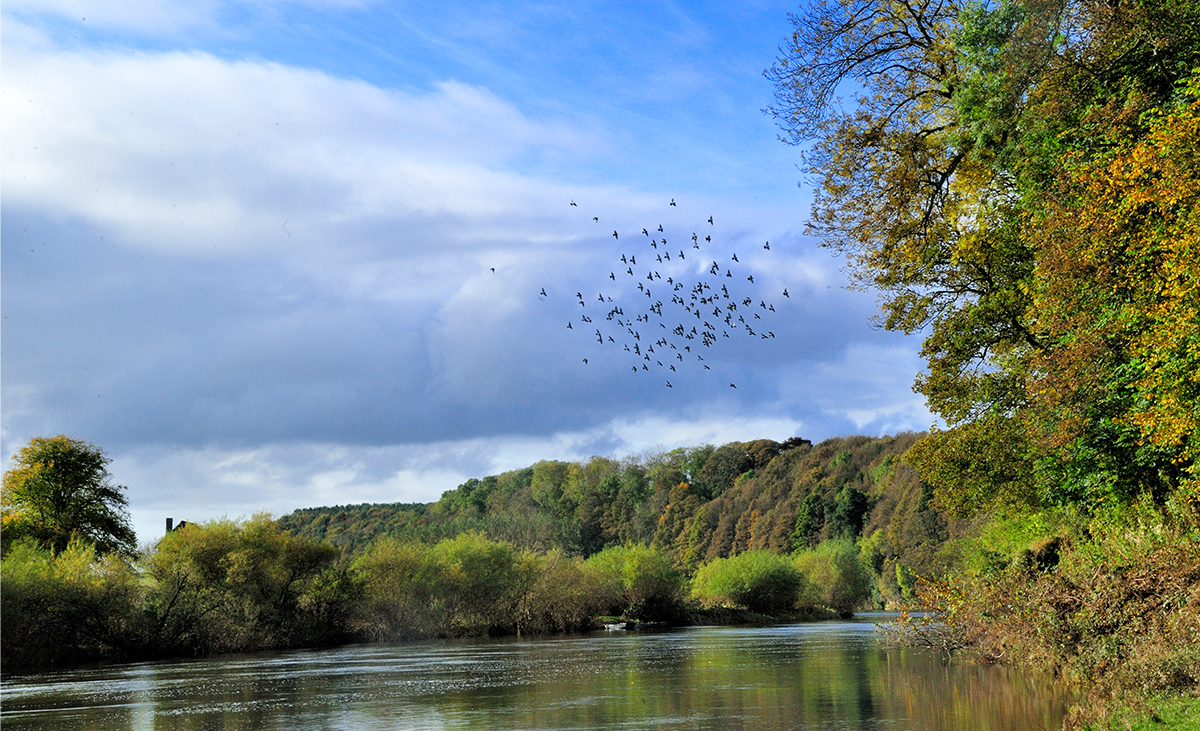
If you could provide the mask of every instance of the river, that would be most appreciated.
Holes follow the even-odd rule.
[[[0,695],[0,721],[5,729],[183,730],[194,729],[660,729],[873,731],[1059,729],[1065,709],[1065,695],[1045,679],[1007,668],[948,661],[930,651],[886,648],[874,623],[885,617],[868,613],[852,620],[763,627],[701,627],[662,631],[606,632],[580,636],[436,641],[389,645],[356,645],[327,650],[266,653],[193,660],[112,665],[6,678]]]

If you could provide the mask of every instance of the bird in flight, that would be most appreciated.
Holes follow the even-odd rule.
[[[730,387],[735,389],[737,388],[735,384],[734,383],[730,383]]]
[[[790,298],[790,294],[789,296],[788,291],[786,288],[783,291],[783,296],[789,298]]]
[[[570,203],[571,206],[577,206],[576,202],[572,199]]]
[[[598,222],[598,216],[596,217],[595,217],[592,219],[596,222]]]
[[[542,297],[546,297],[548,296],[544,288],[542,288],[540,294]]]
[[[763,248],[767,250],[771,249],[770,248],[769,243],[769,241],[765,243]]]
[[[711,215],[708,219],[708,221],[710,224],[711,226],[713,223],[713,218]]]
[[[676,203],[674,199],[672,198],[670,202],[670,206],[676,206]]]
[[[618,233],[615,229],[613,233],[614,239],[619,239]]]

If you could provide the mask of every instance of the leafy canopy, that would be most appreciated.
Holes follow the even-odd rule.
[[[113,552],[131,554],[136,550],[136,538],[129,519],[124,487],[112,484],[107,468],[110,461],[102,450],[86,442],[60,435],[47,438],[35,437],[13,457],[13,467],[4,474],[0,502],[5,546],[20,538],[28,538],[57,552],[65,549],[74,536],[93,545],[101,553]]]
[[[945,507],[964,514],[999,504],[1093,506],[1146,493],[1160,500],[1181,488],[1195,492],[1197,401],[1196,270],[1198,217],[1195,113],[1200,65],[1200,6],[1193,2],[1090,3],[1079,0],[825,0],[792,17],[794,32],[768,76],[775,83],[776,103],[769,110],[794,144],[804,144],[807,170],[818,182],[809,230],[846,258],[853,283],[880,292],[881,322],[887,329],[925,333],[922,352],[928,366],[914,385],[944,422],[910,456]]]

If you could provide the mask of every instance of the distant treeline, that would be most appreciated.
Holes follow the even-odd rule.
[[[702,447],[624,461],[594,458],[586,463],[540,462],[528,468],[465,483],[432,505],[384,505],[298,511],[277,522],[267,515],[186,525],[136,557],[97,552],[96,546],[78,538],[62,550],[21,539],[9,544],[4,555],[0,655],[5,671],[93,660],[202,655],[221,652],[320,646],[350,641],[574,631],[595,627],[599,617],[678,623],[830,616],[897,601],[911,591],[913,574],[937,571],[948,526],[929,506],[927,492],[899,458],[916,436],[834,439],[813,447],[807,440],[761,441]]]
[[[432,504],[369,504],[297,510],[278,521],[294,535],[328,541],[353,553],[382,536],[432,543],[473,529],[522,549],[587,557],[613,545],[647,545],[661,551],[688,576],[703,564],[753,549],[788,555],[835,538],[861,542],[864,560],[875,576],[875,605],[897,605],[910,588],[913,575],[940,575],[953,558],[942,549],[955,527],[930,505],[931,491],[900,458],[922,435],[904,434],[893,437],[839,437],[816,444],[796,438],[783,442],[761,440],[687,448],[626,460],[595,457],[584,463],[551,461],[481,479],[470,479]]]

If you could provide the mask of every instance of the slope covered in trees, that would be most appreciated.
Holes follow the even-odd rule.
[[[690,575],[702,564],[755,549],[785,555],[834,539],[863,542],[866,559],[879,578],[879,601],[898,602],[913,575],[941,575],[953,555],[944,546],[954,525],[932,508],[930,490],[900,458],[920,436],[909,434],[886,438],[857,437],[831,439],[814,446],[806,440],[734,442],[719,447],[705,446],[621,461],[596,457],[585,463],[543,461],[526,468],[465,482],[431,505],[365,505],[298,510],[279,519],[280,526],[299,536],[330,541],[354,552],[379,537],[431,541],[475,530],[523,549],[588,557],[614,545],[642,544],[664,551],[679,569]]]

